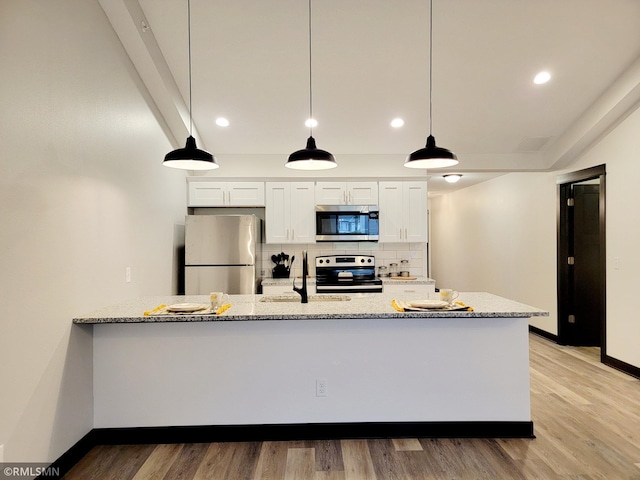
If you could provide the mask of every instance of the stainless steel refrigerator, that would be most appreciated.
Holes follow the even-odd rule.
[[[220,291],[231,294],[255,294],[258,288],[261,247],[261,221],[256,215],[187,215],[185,223],[185,294],[208,294],[214,291]]]

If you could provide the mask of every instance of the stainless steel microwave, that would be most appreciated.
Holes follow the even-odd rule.
[[[373,205],[364,205],[360,206],[352,205],[318,205],[316,208],[316,241],[321,242],[352,241],[378,241],[379,237],[379,211],[377,206]]]

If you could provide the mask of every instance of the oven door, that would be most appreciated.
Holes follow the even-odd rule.
[[[344,268],[339,266],[329,267],[316,268],[316,293],[346,293],[367,292],[378,293],[382,292],[382,281],[375,277],[375,267]]]
[[[379,235],[379,213],[377,207],[373,206],[316,206],[316,241],[322,242],[329,241],[378,241]]]
[[[316,293],[382,293],[382,281],[376,282],[372,281],[370,282],[343,284],[324,284],[316,283]]]

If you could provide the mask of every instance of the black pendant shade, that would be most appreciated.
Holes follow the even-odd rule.
[[[404,166],[410,168],[415,168],[428,169],[449,167],[458,164],[457,156],[451,151],[445,148],[437,147],[434,136],[432,135],[433,121],[433,108],[432,101],[433,79],[433,0],[429,0],[429,7],[430,12],[429,17],[429,114],[429,135],[426,143],[426,147],[412,152],[405,160]]]
[[[309,123],[309,136],[305,149],[296,151],[290,155],[285,167],[298,170],[323,170],[338,167],[334,157],[330,152],[316,148],[316,141],[313,137],[313,130],[312,123]],[[313,99],[312,76],[312,9],[311,0],[308,0],[308,43],[309,51],[309,121],[313,120]]]
[[[192,66],[191,43],[191,11],[190,0],[187,0],[188,34],[188,58],[189,98],[189,134],[184,148],[174,150],[168,153],[164,158],[163,165],[168,167],[189,170],[210,170],[220,168],[212,154],[197,148],[195,139],[192,135],[193,129],[192,104]]]
[[[171,151],[165,156],[163,164],[168,167],[175,168],[193,170],[211,170],[219,167],[212,154],[197,148],[195,138],[191,135],[187,138],[185,147]]]
[[[430,168],[441,168],[453,166],[459,163],[456,154],[445,148],[437,147],[434,136],[430,134],[427,139],[426,147],[415,151],[408,156],[405,162],[405,167],[414,168],[421,168],[425,169]]]
[[[317,148],[314,137],[310,136],[307,141],[306,148],[295,152],[290,155],[285,166],[292,169],[305,170],[320,170],[338,167],[334,157],[330,152],[323,150]]]

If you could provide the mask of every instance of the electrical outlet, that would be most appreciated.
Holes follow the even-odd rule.
[[[126,267],[125,270],[125,282],[127,283],[131,283],[131,267]]]
[[[316,382],[316,396],[319,397],[324,397],[328,396],[327,385],[327,380],[325,379],[317,379]]]

